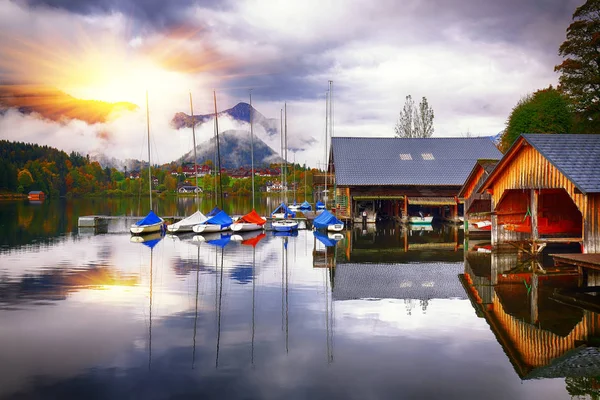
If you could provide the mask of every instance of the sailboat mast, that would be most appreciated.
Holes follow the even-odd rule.
[[[329,151],[331,153],[332,140],[334,129],[334,116],[333,85],[333,81],[329,79],[329,94],[330,92],[329,98],[329,110],[330,114],[329,121],[330,125],[329,134],[330,134],[329,139],[330,147]],[[336,187],[334,182],[332,190],[333,197],[332,204],[333,207],[336,207]],[[330,163],[329,153],[327,155],[327,168],[329,171]]]
[[[284,202],[283,193],[283,182],[284,178],[283,159],[284,155],[283,150],[284,143],[283,140],[283,109],[281,109],[280,112],[280,142],[281,140],[280,152],[282,160],[280,164],[281,182],[281,187],[280,191],[281,195],[281,202]]]
[[[289,203],[288,202],[287,193],[288,188],[287,187],[288,162],[288,157],[287,153],[288,149],[287,138],[287,105],[288,104],[284,103],[284,115],[285,119],[284,123],[284,127],[285,149],[284,147],[285,155],[285,172],[284,176],[285,182],[285,204]]]
[[[152,184],[151,165],[151,161],[150,138],[149,115],[148,95],[148,91],[146,91],[146,102],[147,124],[147,130],[148,152],[148,162],[149,184],[150,206],[150,210],[154,209],[153,208],[152,203]]]
[[[189,95],[190,99],[190,108],[192,120],[193,147],[194,149],[194,170],[196,185],[195,194],[196,192],[196,203],[198,208],[198,212],[200,210],[200,206],[198,196],[198,190],[199,186],[198,182],[197,163],[197,153],[195,135],[195,122],[193,108],[192,95],[190,91]]]
[[[305,183],[304,188],[305,200],[303,201],[307,201],[307,174],[306,161],[305,159],[304,166]]]
[[[214,144],[213,165],[213,170],[215,171],[213,175],[214,198],[214,206],[218,205],[217,199],[218,195],[217,188],[217,169],[216,171],[217,165],[217,135],[216,135],[218,127],[217,126],[217,120],[215,115],[214,134]]]
[[[325,165],[325,187],[323,199],[324,200],[325,210],[327,207],[327,177],[328,167],[327,169],[328,162],[327,158],[328,154],[327,152],[328,138],[329,120],[328,122],[329,112],[329,91],[327,91],[326,94],[326,109],[325,142],[325,161],[324,159]]]
[[[251,88],[250,91],[250,123],[251,145],[251,171],[252,177],[251,175],[252,195],[252,208],[254,211],[255,207],[255,186],[254,182],[255,178],[254,167],[254,163],[253,140],[253,110],[252,103]]]
[[[216,91],[213,91],[214,99],[215,119],[217,150],[218,169],[219,183],[220,196],[221,204],[221,209],[224,209],[223,196],[222,184],[221,173],[220,150],[219,140],[218,119],[217,107],[216,96]]]

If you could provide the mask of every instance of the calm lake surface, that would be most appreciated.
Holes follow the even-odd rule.
[[[577,276],[565,273],[534,274],[511,254],[493,258],[483,247],[464,252],[464,234],[454,226],[436,226],[432,231],[408,230],[392,225],[348,230],[340,241],[316,236],[310,230],[299,231],[297,236],[276,236],[271,232],[231,238],[206,237],[200,242],[190,235],[133,243],[127,231],[112,227],[106,235],[78,231],[77,218],[85,214],[142,215],[148,211],[135,200],[96,200],[0,203],[0,398],[111,399],[125,398],[314,399],[568,399],[577,394],[589,399],[598,394],[600,369],[587,360],[599,357],[577,346],[598,334],[599,315],[553,301],[554,289],[577,287]],[[182,215],[195,209],[194,198],[158,201],[159,215]],[[249,208],[249,199],[229,199],[225,210],[240,215]],[[261,199],[256,209],[265,214],[277,205],[277,199]],[[213,207],[209,198],[200,207],[205,212]]]

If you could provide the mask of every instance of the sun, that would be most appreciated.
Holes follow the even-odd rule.
[[[190,77],[207,68],[203,59],[189,57],[167,38],[156,42],[140,45],[139,40],[127,41],[117,35],[105,34],[92,40],[90,35],[83,34],[76,42],[70,42],[60,37],[46,37],[38,41],[17,37],[0,43],[0,71],[4,71],[0,77],[9,82],[20,82],[56,88],[80,100],[95,100],[113,103],[118,102],[130,102],[140,106],[144,104],[146,91],[155,97],[176,90],[187,92]],[[188,63],[192,63],[195,69],[190,69]]]
[[[174,86],[183,84],[181,74],[166,70],[148,60],[130,59],[120,59],[113,56],[106,56],[103,63],[93,60],[81,64],[75,71],[70,74],[69,82],[65,84],[63,90],[75,97],[81,99],[111,102],[129,102],[139,105],[143,105],[146,92],[155,93],[161,93],[172,90]]]

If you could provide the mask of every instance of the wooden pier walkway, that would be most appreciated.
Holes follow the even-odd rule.
[[[584,254],[576,253],[578,254],[552,254],[551,257],[553,257],[556,266],[562,265],[575,266],[579,268],[585,268],[597,270],[600,270],[600,254],[596,253]]]

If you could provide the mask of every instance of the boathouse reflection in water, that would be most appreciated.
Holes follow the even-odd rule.
[[[560,268],[549,265],[541,265],[538,260],[532,259],[520,261],[516,253],[489,253],[476,251],[465,251],[464,273],[460,274],[460,279],[478,317],[485,319],[520,378],[524,380],[547,378],[565,378],[568,392],[572,395],[598,395],[600,379],[600,352],[597,347],[600,335],[600,315],[589,309],[572,306],[558,301],[557,293],[566,293],[582,284],[577,269]]]

